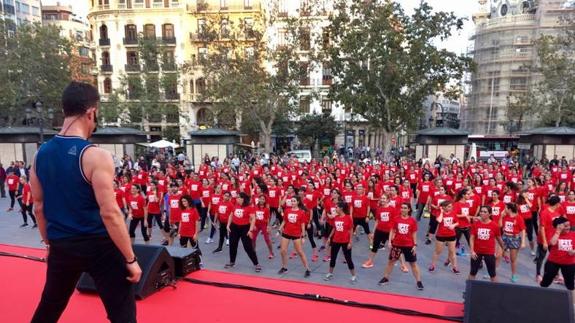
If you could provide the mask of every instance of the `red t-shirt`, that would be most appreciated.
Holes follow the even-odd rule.
[[[221,201],[217,206],[215,210],[218,217],[218,220],[222,223],[227,223],[230,215],[231,213],[234,209],[234,205],[230,201],[224,202],[226,201]]]
[[[200,188],[201,200],[205,207],[208,207],[209,202],[210,204],[210,199],[212,192],[212,191],[211,187],[206,187],[202,186],[201,190]]]
[[[442,222],[438,224],[438,227],[436,235],[438,237],[454,237],[456,234],[455,229],[451,229],[447,226],[450,226],[458,223],[459,222],[455,212],[452,209],[452,211],[448,213],[444,213],[443,217]]]
[[[179,201],[181,197],[181,195],[177,194],[173,195],[168,196],[169,212],[170,210],[169,219],[170,223],[172,224],[180,222],[181,216],[181,210],[179,207]]]
[[[224,199],[222,199],[222,195],[218,194],[212,194],[209,200],[210,214],[216,214],[217,208],[218,208],[218,204]]]
[[[18,176],[14,175],[9,175],[8,177],[7,175],[6,181],[8,188],[9,191],[16,191],[18,188],[19,183],[19,179]]]
[[[270,218],[270,209],[264,206],[256,206],[253,208],[256,220],[256,225],[263,226],[267,226],[268,223]]]
[[[201,183],[198,181],[190,181],[189,186],[189,193],[191,197],[193,200],[197,200],[201,198]]]
[[[381,206],[377,208],[375,215],[377,220],[376,230],[384,232],[390,232],[393,224],[393,220],[397,217],[397,209],[393,207],[389,206]]]
[[[525,220],[531,219],[532,217],[532,213],[530,208],[528,204],[526,203],[517,205],[518,207],[518,214]]]
[[[161,214],[160,205],[160,194],[157,195],[152,192],[148,192],[147,194],[148,208],[148,213],[151,214],[158,215],[156,214]]]
[[[283,233],[289,236],[294,237],[302,237],[302,225],[306,220],[305,212],[300,209],[297,210],[289,209],[284,210],[283,218],[284,222]]]
[[[565,215],[571,224],[575,225],[575,202],[573,202],[565,201],[562,205]]]
[[[469,204],[465,201],[461,200],[462,201],[456,202],[455,201],[454,205],[453,209],[455,213],[455,214],[466,215],[470,215],[470,208]],[[466,217],[459,217],[458,220],[460,229],[461,228],[466,228],[470,226],[470,223]]]
[[[337,216],[334,220],[334,233],[332,239],[333,243],[343,243],[341,244],[349,243],[351,238],[351,231],[353,224],[353,222],[350,216],[346,214],[341,216]]]
[[[124,208],[124,200],[123,202],[124,196],[124,192],[120,189],[119,188],[114,191],[114,195],[118,206],[122,209]]]
[[[549,247],[549,254],[548,261],[561,265],[571,265],[575,264],[575,255],[569,255],[568,252],[574,250],[575,246],[575,232],[569,232],[560,234],[557,244]]]
[[[370,206],[369,200],[365,195],[359,196],[360,195],[355,195],[352,199],[351,207],[353,208],[353,218],[357,218],[362,219],[366,218],[368,214],[369,204]]]
[[[136,196],[132,195],[128,197],[127,202],[128,206],[131,210],[131,215],[132,213],[133,218],[143,218],[144,216],[145,199],[144,198],[140,193]]]
[[[181,211],[180,234],[183,237],[193,237],[196,233],[197,222],[199,218],[199,215],[195,207],[191,207],[191,208]]]
[[[439,207],[438,209],[432,208],[431,209],[431,215],[435,216],[436,217],[440,214],[441,210],[439,209],[441,208],[440,204],[445,201],[452,201],[452,199],[449,195],[445,194],[442,195],[438,194],[432,198],[432,200],[431,204]]]
[[[556,217],[562,216],[558,207],[555,211],[551,211],[550,207],[545,207],[540,214],[539,221],[541,229],[544,230],[544,235],[545,233],[547,244],[556,230],[555,229],[552,224],[552,222]],[[542,244],[543,242],[540,234],[538,233],[537,238],[538,243]]]
[[[311,209],[316,208],[318,205],[318,201],[321,197],[321,193],[316,190],[311,191],[313,192],[305,192],[303,202],[306,207],[306,208]]]
[[[522,217],[518,215],[514,217],[512,217],[508,215],[507,215],[503,217],[502,222],[502,229],[504,234],[509,235],[517,235],[523,231],[524,229],[525,231],[525,226],[524,221]]]
[[[432,184],[430,181],[424,182],[423,181],[418,184],[417,189],[419,192],[419,194],[417,199],[417,203],[423,204],[426,203],[428,198],[431,191]]]
[[[501,215],[505,209],[505,205],[503,202],[499,201],[496,203],[492,202],[491,206],[492,208],[492,219],[494,222],[499,223],[499,220]]]
[[[394,219],[392,227],[395,233],[392,243],[393,246],[400,247],[412,247],[416,244],[413,238],[413,233],[417,231],[417,221],[411,217],[404,219],[400,216]]]
[[[232,223],[236,224],[237,225],[249,225],[250,223],[250,215],[253,211],[251,207],[246,207],[236,206],[233,211],[232,216]]]
[[[478,221],[472,225],[471,235],[475,237],[474,244],[474,249],[475,253],[485,255],[495,255],[496,248],[496,237],[500,236],[501,232],[498,225],[495,221],[490,221],[489,223],[485,223]]]
[[[33,198],[31,192],[30,184],[29,183],[25,183],[23,186],[22,197],[22,203],[25,205],[32,205],[33,203]]]
[[[336,214],[336,210],[337,208],[334,202],[330,199],[326,199],[324,202],[324,209],[326,213],[326,221],[329,225],[333,226],[333,219],[331,218],[330,217],[331,214],[332,216]]]
[[[343,201],[349,205],[350,207],[352,206],[351,204],[356,194],[352,191],[343,191],[342,193],[342,197]]]

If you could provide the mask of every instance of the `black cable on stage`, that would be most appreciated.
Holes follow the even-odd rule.
[[[445,316],[431,313],[421,312],[413,310],[396,308],[383,305],[358,302],[354,301],[337,299],[316,294],[301,294],[289,292],[249,286],[229,283],[224,283],[201,280],[190,278],[182,278],[182,280],[189,283],[225,288],[246,290],[280,296],[327,303],[360,308],[378,310],[390,312],[401,315],[425,317],[435,319],[456,322],[463,322],[463,317],[455,316]],[[45,258],[20,254],[5,252],[0,251],[0,256],[20,258],[38,262],[46,262]]]
[[[453,316],[445,316],[437,314],[421,312],[413,310],[396,308],[383,305],[357,302],[356,301],[344,300],[324,296],[316,294],[301,294],[256,287],[229,283],[224,283],[200,280],[192,278],[182,278],[182,280],[191,283],[218,287],[223,288],[239,289],[287,297],[341,305],[360,308],[386,311],[401,315],[425,317],[441,320],[456,322],[463,322],[463,317]]]
[[[31,256],[27,255],[13,253],[5,252],[0,251],[0,256],[10,257],[19,258],[35,261],[40,262],[46,262],[46,259],[42,257]]]

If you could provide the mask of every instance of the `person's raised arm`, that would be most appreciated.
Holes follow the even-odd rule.
[[[122,254],[128,263],[133,261],[135,257],[131,242],[123,216],[115,200],[113,187],[114,171],[114,164],[111,156],[107,151],[93,147],[86,150],[83,156],[82,163],[82,167],[87,178],[91,182],[97,202],[100,208],[100,213],[102,220],[111,239]],[[137,265],[137,261],[127,265],[130,272],[129,280],[135,283],[138,282],[141,275],[141,269]]]

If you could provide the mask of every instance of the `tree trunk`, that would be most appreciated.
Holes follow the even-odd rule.
[[[391,140],[393,136],[393,134],[392,132],[388,132],[387,129],[382,128],[381,130],[383,145],[382,150],[385,157],[387,154],[391,149]]]
[[[264,148],[264,152],[269,153],[273,152],[272,151],[272,142],[271,144],[272,130],[273,122],[265,123],[262,121],[260,121],[260,135],[259,133],[260,140],[260,144],[263,144]]]

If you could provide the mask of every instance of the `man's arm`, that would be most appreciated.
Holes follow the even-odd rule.
[[[114,166],[112,158],[108,152],[101,149],[93,147],[86,150],[83,156],[82,163],[83,169],[87,179],[91,182],[100,211],[101,217],[111,239],[127,261],[131,261],[135,256],[124,220],[124,218],[115,200],[113,187],[114,173]]]
[[[39,230],[43,242],[47,245],[49,244],[47,237],[46,224],[43,207],[43,191],[38,178],[35,172],[35,168],[34,164],[30,171],[30,188],[33,196],[34,204],[34,212],[36,217]]]

